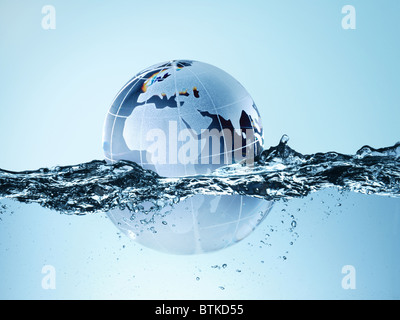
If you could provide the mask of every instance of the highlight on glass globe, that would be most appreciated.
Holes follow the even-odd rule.
[[[237,163],[251,166],[255,157],[261,153],[263,145],[263,128],[260,115],[252,98],[243,86],[225,71],[206,63],[188,60],[175,60],[158,64],[141,71],[124,86],[116,96],[106,117],[103,135],[103,146],[105,157],[110,163],[122,160],[133,161],[163,177],[178,177],[208,174],[221,167]],[[240,241],[250,234],[267,215],[273,204],[265,200],[239,195],[194,195],[184,200],[164,206],[157,214],[147,214],[118,209],[111,210],[108,215],[113,222],[122,232],[144,246],[160,251],[176,254],[195,254],[220,250]],[[143,208],[150,204],[143,203]]]

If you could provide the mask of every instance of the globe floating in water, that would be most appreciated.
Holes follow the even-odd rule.
[[[116,96],[106,117],[103,135],[103,148],[106,159],[110,162],[125,160],[136,162],[146,169],[150,169],[164,177],[177,177],[206,174],[222,166],[240,162],[251,165],[253,159],[262,152],[263,140],[263,129],[260,115],[253,100],[241,84],[230,75],[218,68],[202,62],[186,60],[176,60],[158,64],[141,71],[126,84]],[[109,217],[120,230],[144,246],[161,251],[178,254],[191,254],[215,251],[229,246],[241,240],[251,233],[270,211],[272,203],[259,199],[238,195],[193,195],[185,200],[163,207],[156,215],[146,216],[140,212],[134,214],[128,209],[116,209],[109,212]],[[152,205],[144,203],[143,208]]]

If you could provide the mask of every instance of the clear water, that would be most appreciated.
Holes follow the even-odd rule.
[[[304,155],[290,148],[287,143],[289,138],[284,134],[278,145],[265,150],[251,167],[244,164],[236,164],[223,167],[207,175],[190,176],[179,178],[165,178],[132,162],[122,161],[112,164],[97,160],[76,165],[41,169],[34,171],[13,172],[0,169],[0,197],[13,199],[22,203],[37,203],[46,208],[63,213],[80,215],[99,212],[106,212],[115,208],[132,210],[132,219],[155,215],[166,206],[171,206],[189,197],[200,194],[207,195],[224,195],[237,194],[265,199],[271,201],[285,201],[295,198],[301,198],[317,191],[334,187],[340,190],[391,197],[400,197],[400,142],[393,146],[376,149],[365,145],[353,155],[348,155],[332,152]],[[145,208],[144,203],[152,203]]]

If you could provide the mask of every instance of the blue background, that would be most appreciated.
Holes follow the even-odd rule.
[[[399,64],[400,3],[396,1],[316,1],[178,1],[22,1],[0,0],[0,169],[23,170],[72,164],[103,158],[101,142],[104,118],[116,93],[137,72],[153,64],[170,59],[195,59],[220,67],[238,79],[254,98],[263,119],[266,147],[277,144],[283,134],[289,134],[291,147],[303,153],[332,151],[352,153],[365,144],[377,147],[392,145],[399,140]],[[80,217],[63,215],[39,207],[1,200],[10,209],[0,217],[0,298],[5,299],[276,299],[372,299],[400,299],[400,201],[396,199],[325,190],[306,198],[276,204],[263,224],[248,238],[226,250],[195,256],[178,256],[159,253],[142,247],[121,234],[104,214],[97,214]],[[45,30],[41,28],[42,6],[52,4],[56,10],[56,30]],[[356,30],[343,30],[341,9],[348,3],[356,8]],[[46,290],[41,287],[43,265],[53,265],[56,271],[56,290]],[[356,290],[344,290],[341,285],[344,265],[353,265],[356,271]],[[293,218],[298,225],[291,229]]]

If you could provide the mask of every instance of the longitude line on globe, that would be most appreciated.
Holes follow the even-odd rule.
[[[114,162],[113,157],[113,150],[112,145],[113,147],[113,141],[114,131],[116,120],[117,119],[115,116],[113,123],[112,129],[111,130],[110,147],[111,161]],[[127,94],[125,95],[118,108],[117,113],[118,115],[119,113],[121,108],[126,98],[131,91],[135,86],[135,85],[141,78],[140,77],[136,77],[138,78],[134,79],[128,83],[132,83],[135,80],[137,80],[135,84],[128,90]],[[114,99],[112,104],[113,104],[118,96],[118,94]],[[127,85],[123,87],[125,88],[129,85]],[[122,92],[121,90],[120,92]]]
[[[204,89],[210,100],[212,104],[217,116],[218,116],[219,114],[216,107],[214,102],[211,96],[206,88],[198,76],[193,71],[189,69],[189,70],[196,78]],[[237,227],[238,229],[239,222],[242,212],[242,204],[243,198],[241,195],[240,200],[240,209],[239,216],[236,222],[236,227],[235,231],[236,233]],[[223,140],[224,142],[225,152],[228,152],[228,149],[226,143],[225,134],[223,130],[222,124],[219,118],[217,117],[218,119],[219,124],[224,136]],[[231,242],[229,242],[224,246],[226,247],[231,243],[234,238],[235,235],[235,232],[232,237],[232,238]]]
[[[179,92],[177,88],[176,75],[176,67],[177,65],[175,61],[173,64],[174,83],[175,85],[175,91],[179,121],[179,129],[181,133],[181,124],[182,120],[179,95]],[[199,238],[199,234],[196,222],[195,211],[194,212],[193,199],[191,198],[189,199],[191,207],[191,212],[194,229],[194,233],[196,238],[198,239]],[[196,248],[196,250],[200,251],[199,245],[195,238]],[[184,164],[185,176],[187,175],[186,164]],[[191,71],[188,67],[187,70]]]

